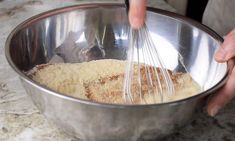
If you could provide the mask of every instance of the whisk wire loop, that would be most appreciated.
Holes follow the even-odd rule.
[[[140,103],[156,103],[160,98],[160,102],[164,102],[165,95],[170,95],[174,94],[174,87],[173,82],[168,71],[165,67],[163,63],[155,45],[145,23],[142,28],[138,29],[139,30],[130,28],[129,38],[128,59],[124,85],[124,97],[127,103],[134,103],[136,99],[140,99]],[[145,97],[146,94],[148,98]]]

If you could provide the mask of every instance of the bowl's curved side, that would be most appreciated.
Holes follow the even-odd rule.
[[[200,109],[199,105],[201,105],[203,97],[193,100],[175,105],[166,105],[143,107],[130,107],[126,108],[118,107],[113,108],[111,107],[102,107],[85,104],[74,101],[70,101],[47,93],[30,84],[26,81],[22,80],[22,82],[28,94],[39,109],[46,117],[57,125],[61,129],[65,131],[71,135],[75,136],[83,140],[90,141],[132,141],[143,140],[158,139],[164,137],[169,134],[174,132],[192,120],[196,109]]]

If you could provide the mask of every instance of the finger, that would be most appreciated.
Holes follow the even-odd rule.
[[[226,38],[228,36],[230,36],[234,34],[235,34],[235,28],[224,37]]]
[[[235,30],[232,31],[226,36],[224,41],[223,43],[216,52],[215,55],[215,60],[219,62],[225,62],[234,57],[235,57]]]
[[[145,20],[146,10],[146,0],[130,0],[129,18],[130,23],[132,27],[133,28],[138,29],[143,26]]]
[[[222,109],[235,95],[235,68],[233,68],[234,64],[235,63],[235,59],[234,59],[229,62],[230,66],[232,66],[233,69],[232,70],[230,76],[230,77],[223,88],[213,97],[209,100],[209,102],[207,106],[207,111],[210,116],[215,116],[221,108]]]

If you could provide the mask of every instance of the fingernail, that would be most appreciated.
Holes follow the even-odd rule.
[[[215,59],[219,61],[227,61],[225,60],[226,58],[227,53],[223,48],[219,48],[216,52],[215,55]]]
[[[209,115],[213,117],[218,113],[221,108],[220,106],[214,106],[210,112]]]
[[[142,25],[142,23],[140,19],[138,18],[132,18],[130,22],[132,23],[130,23],[133,28],[135,29],[139,29]]]

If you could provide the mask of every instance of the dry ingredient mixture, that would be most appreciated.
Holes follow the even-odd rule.
[[[125,102],[123,95],[123,85],[124,77],[126,69],[126,63],[125,61],[109,59],[105,59],[103,60],[99,60],[81,63],[75,63],[71,64],[69,63],[51,64],[47,64],[36,66],[32,71],[31,75],[32,79],[49,88],[69,96],[100,102],[109,103],[124,104]],[[200,86],[194,81],[188,73],[177,73],[169,71],[172,80],[174,84],[175,90],[175,95],[164,95],[164,102],[168,102],[183,99],[198,94],[201,90]],[[153,101],[153,96],[148,94],[146,89],[142,91],[144,91],[144,99],[150,103],[161,103],[161,97],[157,96]],[[143,104],[137,94],[134,97],[134,104]],[[141,68],[141,73],[145,73],[143,68]],[[133,88],[133,92],[136,91],[134,86]],[[138,84],[133,83],[133,85],[137,85]]]

